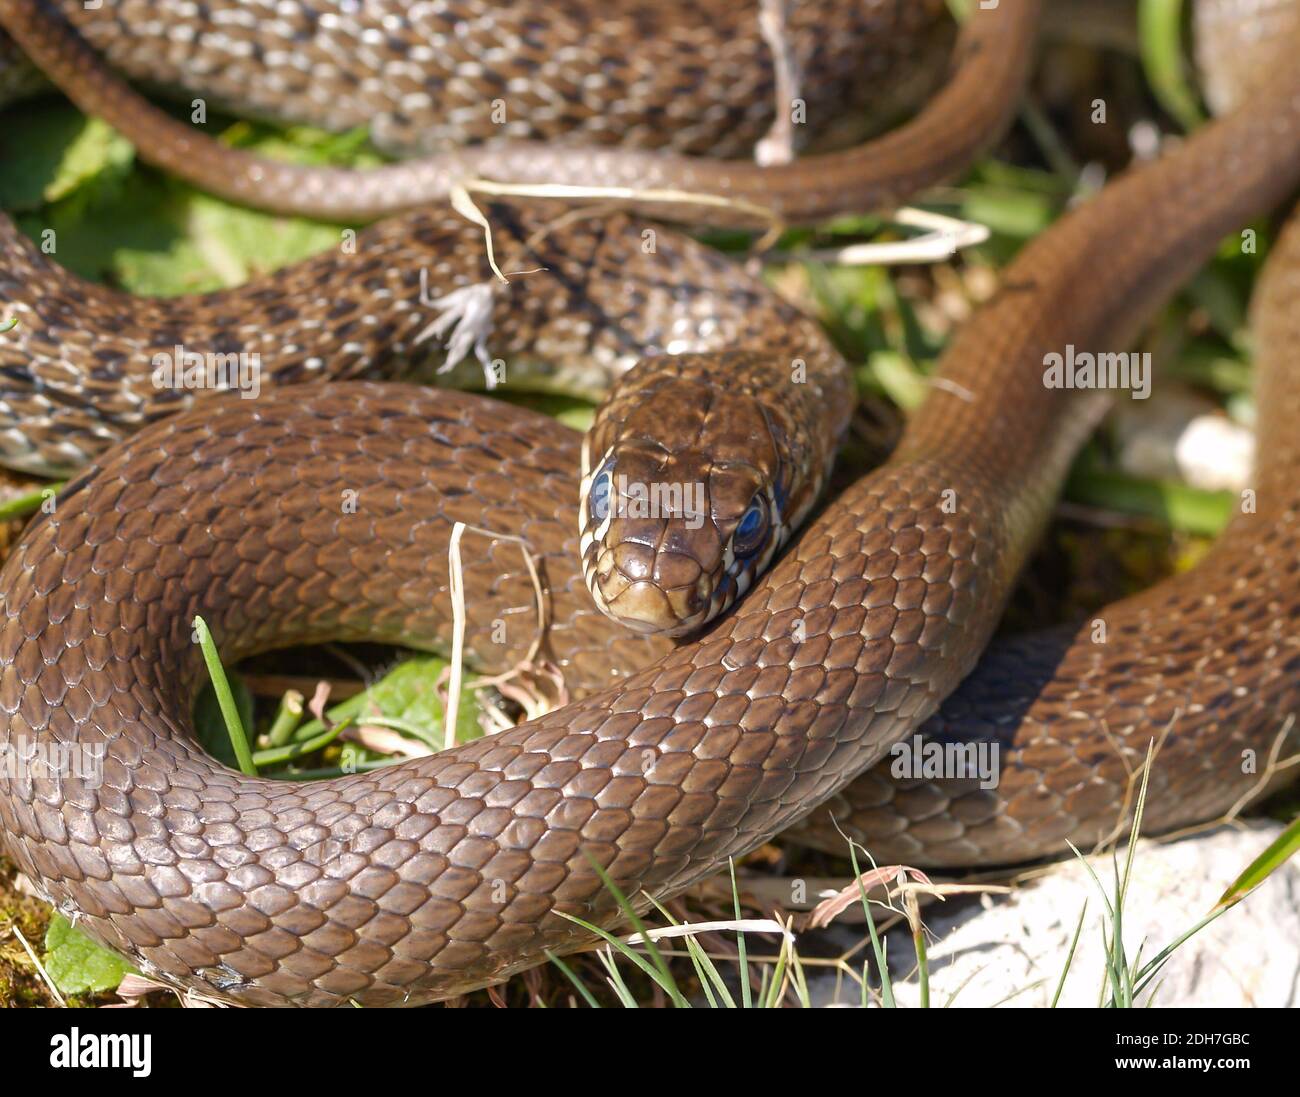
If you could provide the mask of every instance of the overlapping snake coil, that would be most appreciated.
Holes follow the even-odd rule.
[[[1043,355],[1066,347],[1118,349],[1230,230],[1284,198],[1300,178],[1300,73],[1285,64],[1259,80],[1240,106],[1165,158],[1118,181],[1030,245],[944,357],[938,384],[887,464],[831,501],[729,614],[684,645],[618,633],[591,605],[577,562],[578,438],[548,419],[480,397],[370,380],[281,389],[284,382],[380,376],[435,360],[418,272],[443,296],[489,279],[476,229],[428,209],[369,228],[354,255],[324,256],[226,293],[163,303],[129,298],[71,279],[4,223],[0,296],[21,325],[0,346],[1,454],[18,467],[55,470],[95,461],[29,529],[0,574],[0,742],[103,744],[104,783],[22,777],[0,786],[0,819],[9,855],[87,930],[163,977],[256,1004],[420,1003],[491,983],[585,941],[557,909],[610,925],[618,914],[590,861],[601,864],[627,894],[671,895],[825,804],[882,861],[956,865],[1034,857],[1103,838],[1116,825],[1124,788],[1153,735],[1163,736],[1146,818],[1153,829],[1215,815],[1250,787],[1241,752],[1267,752],[1296,703],[1298,384],[1282,358],[1295,331],[1300,228],[1285,234],[1257,296],[1262,458],[1255,513],[1241,515],[1197,572],[1105,610],[1106,644],[1085,631],[999,647],[935,716],[980,656],[1074,452],[1106,406],[1100,394],[1044,388]],[[553,602],[548,645],[581,700],[510,731],[386,769],[303,785],[242,777],[206,757],[191,734],[190,701],[203,672],[189,623],[203,614],[228,661],[274,647],[330,639],[438,645],[450,635],[446,542],[455,520],[523,536],[545,565]],[[239,198],[319,212],[373,212],[473,170],[506,178],[628,181],[724,195],[797,218],[893,200],[965,163],[1008,118],[1032,39],[1036,4],[1009,2],[971,19],[952,82],[913,124],[871,146],[772,171],[675,159],[659,153],[502,147],[394,169],[382,182],[269,168],[194,144],[105,82],[35,0],[3,0],[0,19],[55,80],[167,161]],[[749,348],[836,364],[818,331],[704,248],[664,231],[653,255],[641,249],[641,214],[558,224],[541,212],[493,207],[498,247],[516,269],[546,269],[494,292],[493,354],[549,361],[556,370],[616,372],[646,352]],[[176,416],[139,367],[148,349],[179,343],[262,353],[272,383],[259,400],[216,399]],[[853,780],[918,725],[931,735],[991,735],[1005,747],[999,788],[893,783],[879,769]],[[523,625],[494,646],[484,626],[533,598],[516,545],[487,541],[466,569],[470,657],[485,670],[510,666],[532,639]],[[824,814],[812,815],[802,835],[843,848]],[[466,2],[474,27],[491,27],[493,9]],[[115,61],[152,47],[125,35]],[[328,23],[305,0],[296,7],[316,31]],[[866,4],[877,16],[909,6]]]

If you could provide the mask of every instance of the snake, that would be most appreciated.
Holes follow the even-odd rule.
[[[719,3],[621,3],[614,6],[503,4],[475,0],[449,7],[378,0],[355,4],[279,4],[265,0],[211,0],[200,14],[182,0],[117,0],[96,10],[74,0],[59,0],[53,7],[116,72],[187,107],[196,96],[235,115],[344,132],[364,125],[377,148],[403,159],[500,139],[556,144],[635,147],[732,158],[749,156],[771,125],[777,102],[774,59],[752,7]],[[795,134],[801,139],[851,141],[858,135],[829,132],[847,123],[877,127],[898,111],[914,111],[934,89],[954,34],[942,0],[840,2],[790,7],[784,36],[792,63],[807,75],[798,88],[808,120]],[[12,39],[2,37],[0,84],[11,100],[49,85]],[[509,102],[505,117],[492,111],[501,98]]]
[[[16,415],[0,436],[6,462],[41,470],[92,462],[28,528],[0,573],[0,744],[103,745],[102,783],[19,773],[0,789],[5,850],[56,905],[159,979],[253,1005],[422,1004],[493,983],[592,940],[572,918],[611,928],[623,917],[607,880],[645,909],[798,822],[815,843],[821,804],[877,855],[939,865],[1010,862],[1109,834],[1122,810],[1116,790],[1161,728],[1148,817],[1161,829],[1209,817],[1254,785],[1240,753],[1268,749],[1296,706],[1293,622],[1298,612],[1294,419],[1300,394],[1282,358],[1292,323],[1300,228],[1283,233],[1255,298],[1261,443],[1254,499],[1195,572],[1097,614],[1109,627],[1009,642],[978,662],[1072,459],[1114,394],[1044,386],[1045,354],[1128,345],[1150,314],[1245,220],[1280,203],[1300,181],[1300,76],[1286,63],[1249,74],[1241,104],[1161,158],[1117,180],[1028,245],[943,357],[935,384],[887,462],[823,505],[697,638],[621,630],[587,591],[573,510],[581,492],[583,437],[519,406],[387,379],[430,345],[428,312],[408,306],[375,323],[368,303],[414,299],[421,263],[438,300],[489,284],[496,354],[606,366],[635,384],[656,357],[735,354],[739,370],[801,354],[834,364],[817,327],[710,250],[665,230],[649,252],[638,212],[557,221],[532,208],[494,205],[489,213],[506,267],[534,272],[493,286],[474,227],[434,209],[378,222],[350,256],[324,256],[221,294],[154,303],[79,283],[5,225],[3,294],[19,320],[0,365]],[[488,672],[515,666],[531,646],[530,625],[492,630],[536,601],[515,536],[541,561],[551,604],[546,643],[578,699],[510,730],[402,764],[303,785],[239,775],[207,756],[194,737],[189,704],[205,672],[190,622],[203,615],[226,660],[326,638],[442,647],[454,628],[446,553],[456,521],[492,530],[465,568],[468,660]],[[167,398],[125,368],[141,350],[185,341],[232,351],[263,338],[275,384],[263,397]],[[889,782],[875,764],[892,745],[915,733],[992,735],[1008,746],[997,790]],[[0,18],[19,42],[29,5],[4,2]],[[587,507],[608,448],[588,442]]]
[[[703,158],[654,149],[558,146],[546,141],[495,141],[364,171],[286,163],[222,145],[137,96],[122,83],[103,78],[103,63],[69,24],[52,16],[46,0],[11,0],[4,6],[4,27],[30,58],[81,108],[106,120],[159,168],[231,201],[328,220],[363,219],[446,199],[457,185],[482,177],[523,185],[587,187],[655,195],[645,200],[623,193],[622,206],[687,220],[710,219],[741,225],[783,220],[814,222],[848,210],[886,208],[969,164],[1009,122],[1032,56],[1039,0],[1010,0],[967,21],[952,59],[950,77],[913,120],[867,144],[772,166]],[[607,57],[628,55],[609,40],[638,41],[658,32],[667,51],[692,38],[706,51],[723,39],[735,16],[726,0],[703,5],[649,3],[630,5],[602,31],[596,5],[579,5],[573,33],[584,34],[598,53],[589,62],[602,83]],[[508,8],[524,27],[553,26],[550,4],[493,5],[483,34],[509,41],[526,33],[489,25]],[[842,13],[830,23],[832,31],[865,9],[849,0],[801,5],[805,19],[819,29],[825,12]],[[384,30],[354,24],[350,29],[357,50],[365,50],[370,33],[387,33],[388,14],[407,5],[381,3],[373,9]],[[605,112],[623,102],[617,83],[605,101]],[[502,60],[524,74],[532,67],[523,57]],[[435,34],[436,27],[409,26],[407,35]],[[475,8],[469,5],[457,27],[474,24]],[[693,101],[688,86],[677,101],[677,112]],[[877,3],[866,6],[902,12],[907,5]],[[725,68],[712,74],[711,84],[725,82]],[[707,196],[702,209],[690,196]],[[556,27],[557,44],[566,34]]]

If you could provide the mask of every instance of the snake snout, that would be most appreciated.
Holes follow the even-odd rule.
[[[707,618],[714,586],[705,568],[691,555],[664,546],[654,547],[625,537],[602,549],[595,565],[593,592],[601,609],[630,629],[640,632],[662,632],[673,636],[685,634],[699,627]]]

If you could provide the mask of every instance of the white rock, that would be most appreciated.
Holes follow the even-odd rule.
[[[1191,420],[1177,441],[1175,455],[1179,472],[1189,484],[1207,490],[1237,490],[1249,484],[1254,463],[1255,441],[1251,431],[1218,415],[1202,415]]]
[[[1105,984],[1102,930],[1108,926],[1102,894],[1078,859],[1064,862],[1009,896],[929,905],[922,912],[933,943],[929,950],[931,1006],[1047,1006],[1054,995],[1084,901],[1088,903],[1084,927],[1060,1000],[1062,1006],[1095,1007]],[[1139,997],[1144,1006],[1153,992],[1156,1006],[1295,1007],[1300,997],[1300,860],[1293,859],[1274,873],[1261,888],[1180,947],[1164,967],[1153,991]],[[1223,892],[1282,829],[1277,823],[1253,822],[1238,829],[1225,828],[1167,843],[1145,840],[1139,845],[1124,913],[1124,937],[1129,958],[1149,959],[1207,915]],[[910,933],[893,931],[888,937],[896,1000],[902,1007],[919,1005]],[[1110,899],[1114,877],[1110,858],[1089,859]],[[817,1000],[832,1005],[833,980],[819,979]],[[861,931],[845,926],[835,930],[838,940]],[[843,1002],[855,1000],[855,987],[839,991]]]
[[[1111,421],[1118,448],[1117,463],[1122,470],[1139,478],[1180,481],[1207,491],[1237,490],[1250,485],[1254,456],[1254,436],[1250,428],[1223,415],[1214,404],[1198,394],[1180,387],[1167,386],[1149,401],[1118,401]]]

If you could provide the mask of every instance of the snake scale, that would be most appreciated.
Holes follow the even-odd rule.
[[[446,214],[424,211],[369,228],[353,257],[325,256],[224,294],[153,303],[78,283],[4,225],[2,294],[21,325],[0,348],[9,418],[0,436],[6,462],[46,470],[95,461],[28,530],[0,574],[0,742],[104,744],[104,783],[19,776],[0,788],[0,824],[15,862],[93,934],[162,978],[253,1004],[416,1004],[490,984],[587,940],[558,910],[611,926],[619,916],[591,861],[631,894],[671,895],[824,804],[882,860],[955,865],[1039,856],[1107,835],[1118,821],[1122,786],[1152,736],[1163,733],[1147,820],[1160,829],[1214,815],[1250,789],[1240,751],[1266,751],[1297,704],[1296,420],[1300,391],[1284,363],[1300,269],[1300,227],[1285,232],[1256,297],[1261,413],[1257,511],[1240,516],[1195,573],[1104,611],[1109,641],[1065,634],[997,648],[940,710],[980,657],[1074,452],[1107,406],[1106,394],[1043,387],[1043,356],[1066,347],[1118,349],[1231,230],[1284,199],[1300,180],[1300,73],[1285,63],[1253,78],[1241,105],[1161,159],[1117,181],[1028,246],[943,358],[938,382],[888,462],[829,502],[731,612],[686,643],[621,633],[594,608],[580,576],[575,520],[580,439],[541,416],[476,396],[371,380],[439,357],[416,299],[421,265],[436,295],[482,284],[487,275],[476,231]],[[305,785],[242,777],[205,756],[192,737],[189,704],[204,671],[189,625],[201,613],[229,661],[277,646],[330,639],[440,646],[451,629],[446,550],[454,520],[523,536],[545,564],[554,621],[546,641],[579,700],[517,728],[403,765]],[[646,354],[774,345],[783,353],[834,356],[815,327],[705,248],[666,232],[649,254],[635,214],[555,223],[535,210],[492,208],[492,220],[511,269],[545,268],[493,291],[493,352],[618,373]],[[655,182],[741,197],[794,218],[897,197],[982,148],[1011,107],[977,108],[947,85],[916,121],[872,146],[902,154],[895,183],[838,184],[863,163],[851,152],[777,169],[771,194],[754,168],[697,166],[686,187],[672,155],[587,151],[570,178],[601,164],[655,165]],[[238,349],[260,340],[275,387],[258,400],[213,399],[180,414],[128,366],[162,341]],[[934,736],[990,734],[1006,745],[999,788],[893,784],[880,770],[852,780],[918,726]],[[464,582],[475,621],[500,619],[533,597],[513,542],[490,538],[469,562]],[[1014,70],[1031,37],[1035,5],[1006,4],[965,39],[954,74]],[[37,38],[67,50],[31,3],[4,0],[0,19],[61,84]],[[500,646],[472,626],[468,656],[486,671],[512,666],[531,641],[522,625]],[[964,139],[952,154],[931,144],[951,107]],[[803,837],[830,843],[831,825],[813,813]],[[374,210],[353,191],[337,177],[350,212]],[[338,382],[279,390],[327,373]]]

